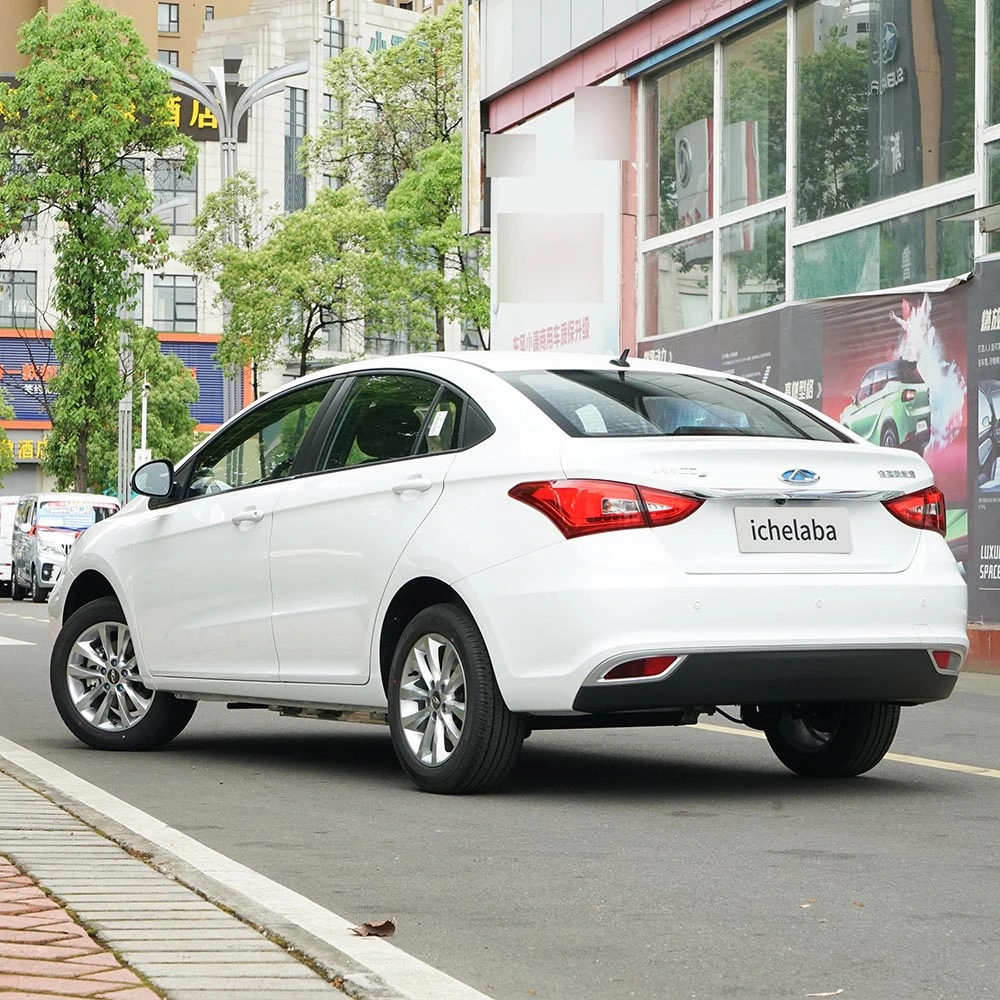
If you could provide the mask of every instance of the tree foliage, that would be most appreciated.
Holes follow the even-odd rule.
[[[372,207],[355,188],[348,186],[335,190],[323,189],[312,204],[279,220],[271,237],[259,247],[247,250],[231,247],[224,252],[218,278],[221,293],[233,304],[230,318],[220,343],[219,357],[227,371],[234,372],[249,364],[265,365],[275,360],[284,347],[296,359],[300,375],[308,370],[309,359],[323,333],[337,324],[347,328],[364,326],[366,332],[393,327],[402,313],[405,289],[398,278],[398,266],[389,251],[389,233],[384,213]]]
[[[237,266],[242,254],[261,248],[274,233],[280,206],[264,206],[264,197],[251,173],[242,171],[227,179],[219,190],[208,195],[201,210],[194,221],[195,237],[181,259],[200,274],[218,283],[226,266]],[[253,352],[246,354],[237,342],[236,356],[246,356],[246,362],[231,362],[230,368],[239,368],[242,363],[249,364],[254,399],[259,394],[261,361],[270,356],[266,353],[260,358]],[[218,295],[215,304],[222,304],[228,316],[228,304],[223,295]],[[223,350],[226,356],[232,354],[232,345],[226,339]]]
[[[5,447],[0,447],[0,486],[2,486],[4,477],[16,467],[12,452]],[[14,412],[1,389],[0,391],[0,420],[10,420],[14,418]],[[8,440],[5,429],[0,425],[0,443]]]
[[[326,74],[327,89],[337,109],[305,148],[311,168],[335,177],[338,181],[355,183],[376,204],[381,205],[405,172],[416,168],[420,151],[460,135],[462,119],[462,4],[451,4],[439,16],[424,16],[401,44],[377,51],[373,57],[357,49],[349,49],[328,63]]]
[[[21,28],[18,49],[30,62],[17,75],[17,88],[0,85],[3,126],[0,139],[0,240],[18,236],[25,214],[49,210],[57,213],[53,305],[59,317],[53,332],[53,349],[60,369],[50,385],[55,395],[50,410],[53,427],[46,466],[61,484],[85,489],[95,484],[90,452],[100,466],[101,434],[116,423],[120,389],[119,340],[129,329],[118,316],[134,299],[141,269],[160,264],[166,249],[166,229],[153,211],[153,197],[143,178],[122,160],[132,154],[172,152],[191,168],[196,147],[178,132],[168,112],[168,77],[151,59],[131,20],[93,0],[72,0],[52,18],[43,10]]]
[[[436,143],[418,154],[416,168],[405,172],[387,198],[387,212],[391,230],[411,293],[410,302],[426,307],[432,320],[435,345],[439,350],[444,348],[444,319],[472,321],[481,333],[489,324],[490,306],[489,286],[480,275],[488,263],[488,243],[481,237],[463,235],[461,224],[462,154],[458,137]],[[415,308],[410,321],[412,330],[421,320]]]

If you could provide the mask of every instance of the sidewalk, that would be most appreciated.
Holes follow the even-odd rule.
[[[192,890],[131,854],[35,791],[0,772],[0,1000],[64,1000],[68,998],[99,998],[103,1000],[344,1000],[344,992],[273,941]]]

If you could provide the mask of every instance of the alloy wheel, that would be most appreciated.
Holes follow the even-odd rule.
[[[80,718],[98,729],[110,732],[120,732],[132,728],[145,717],[153,701],[153,692],[144,686],[138,671],[129,626],[119,622],[104,621],[86,628],[73,643],[66,665],[67,688],[71,701]]]
[[[399,705],[400,721],[407,746],[415,759],[425,766],[438,767],[449,759],[461,740],[467,712],[465,669],[457,650],[442,634],[430,633],[419,637],[411,647],[404,663],[399,690]]]

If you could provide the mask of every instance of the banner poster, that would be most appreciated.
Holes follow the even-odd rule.
[[[970,540],[967,579],[969,587],[969,619],[974,623],[1000,623],[1000,259],[979,262],[970,286],[968,305],[969,410],[972,429],[969,435],[968,449],[970,476]]]
[[[639,343],[639,354],[645,357],[725,371],[763,382],[818,409],[874,444],[916,451],[928,462],[946,499],[948,515],[947,542],[964,572],[969,546],[969,445],[967,434],[970,365],[966,341],[971,290],[993,289],[993,300],[974,309],[976,337],[989,307],[992,334],[981,334],[995,367],[988,369],[989,387],[997,393],[990,418],[996,421],[996,452],[986,472],[992,482],[993,543],[996,605],[986,619],[1000,622],[1000,280],[971,280],[944,290],[914,290],[792,303],[744,318]]]

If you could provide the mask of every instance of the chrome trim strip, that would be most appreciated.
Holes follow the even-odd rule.
[[[904,491],[868,490],[805,490],[787,491],[763,489],[759,490],[723,489],[676,489],[670,491],[676,494],[702,500],[713,499],[756,500],[776,500],[833,501],[856,500],[876,500],[882,502],[894,500],[907,495]]]

